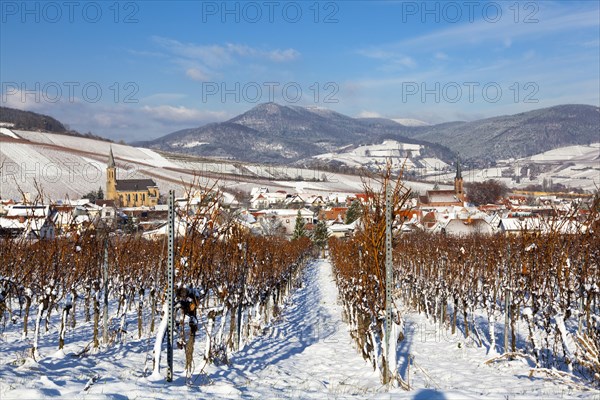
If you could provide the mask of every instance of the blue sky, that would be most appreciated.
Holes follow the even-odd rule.
[[[19,2],[2,1],[0,43],[1,104],[53,115],[81,132],[89,131],[117,140],[129,141],[154,138],[180,129],[226,120],[262,102],[326,107],[351,116],[379,116],[396,119],[411,118],[433,123],[455,120],[469,120],[568,103],[600,104],[600,6],[598,1],[510,1],[480,2],[388,1],[298,2],[276,1],[238,2],[145,1],[141,2]]]

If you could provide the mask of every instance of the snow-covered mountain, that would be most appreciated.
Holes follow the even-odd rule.
[[[405,126],[413,127],[422,126],[427,126],[432,125],[428,123],[420,120],[408,118],[394,118],[393,121]]]
[[[408,128],[390,120],[379,118],[353,118],[322,107],[285,106],[274,103],[261,104],[242,114],[222,123],[214,123],[197,128],[181,130],[152,141],[134,143],[138,145],[155,149],[207,156],[212,156],[257,162],[293,163],[320,154],[337,150],[342,146],[381,142],[385,139],[393,139],[408,143],[422,145],[443,158],[451,159],[454,155],[444,147],[419,140],[406,138],[403,134]],[[188,143],[202,143],[202,145],[192,145]]]
[[[506,115],[468,122],[454,122],[408,129],[403,133],[411,138],[434,142],[447,147],[460,154],[462,158],[478,164],[490,164],[501,159],[526,157],[565,146],[576,145],[586,145],[600,141],[600,108],[596,106],[571,104],[534,110],[513,115]]]
[[[414,119],[353,118],[322,107],[285,106],[274,103],[259,104],[246,112],[225,122],[209,124],[201,127],[178,131],[152,141],[136,143],[141,146],[163,150],[257,162],[295,163],[325,153],[337,152],[346,146],[355,146],[381,143],[385,140],[395,140],[402,143],[423,145],[428,156],[438,158],[448,163],[452,162],[458,154],[472,164],[481,165],[492,163],[500,159],[525,157],[564,146],[589,144],[600,140],[600,108],[587,105],[564,105],[530,111],[514,115],[501,116],[468,122],[450,122],[433,125]]]
[[[448,170],[453,170],[451,166],[442,160],[433,156],[428,156],[426,146],[419,144],[412,144],[404,143],[393,140],[386,140],[381,143],[357,146],[349,146],[340,151],[325,153],[315,156],[315,159],[331,163],[338,163],[353,167],[361,168],[364,167],[374,171],[380,170],[384,166],[390,161],[393,169],[399,171],[402,167],[406,177],[411,177],[416,176],[421,177],[430,173],[438,174]]]

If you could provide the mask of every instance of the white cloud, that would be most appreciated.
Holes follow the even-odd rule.
[[[153,37],[153,41],[157,44],[162,47],[168,52],[174,55],[188,59],[200,60],[205,64],[212,67],[218,67],[231,62],[232,61],[231,54],[224,47],[215,45],[207,46],[202,46],[191,44],[185,44],[176,40],[160,37]]]
[[[212,122],[223,121],[231,117],[230,112],[215,110],[203,110],[179,106],[173,106],[161,104],[154,106],[148,105],[142,106],[134,104],[116,104],[90,103],[78,98],[71,102],[64,99],[55,103],[41,101],[36,103],[35,96],[31,93],[24,97],[27,102],[22,102],[20,92],[6,96],[2,95],[0,103],[3,106],[41,113],[55,118],[70,128],[83,133],[90,132],[114,140],[124,140],[128,142],[156,138],[181,129],[196,127]],[[161,99],[168,101],[182,97],[176,93],[160,93],[147,98],[153,99],[151,104]]]
[[[187,97],[182,93],[156,93],[142,98],[141,97],[140,102],[144,104],[153,103],[157,103],[161,104],[170,102],[179,101]]]
[[[188,68],[186,71],[186,76],[187,76],[193,80],[198,81],[205,81],[209,79],[209,75],[204,72],[198,68]]]
[[[396,54],[390,51],[386,51],[381,49],[382,48],[364,48],[366,49],[361,49],[357,51],[357,53],[366,57],[375,59],[388,60],[391,58],[393,58]]]
[[[596,40],[592,40],[581,43],[582,48],[583,47],[592,48],[600,47],[600,39],[594,39]]]
[[[269,58],[273,61],[280,62],[292,61],[300,57],[300,53],[297,51],[293,49],[287,49],[285,50],[274,50],[268,53]]]
[[[362,110],[364,111],[359,112],[357,116],[357,118],[380,118],[383,116],[377,112]]]
[[[40,91],[22,91],[19,89],[10,89],[5,92],[1,93],[0,100],[0,105],[5,107],[28,111],[39,111],[44,109],[46,104],[48,104],[47,98],[53,99],[55,94],[47,94]]]
[[[179,122],[177,123],[185,122],[196,123],[208,119],[218,120],[227,118],[227,113],[220,111],[208,111],[189,108],[182,106],[159,105],[154,107],[148,106],[141,107],[143,112],[151,116],[153,119],[165,122]]]
[[[448,60],[449,57],[448,56],[446,53],[439,51],[435,53],[434,58],[440,60]]]
[[[153,41],[172,54],[189,59],[198,61],[212,68],[214,68],[233,63],[237,57],[249,57],[269,60],[275,62],[285,62],[292,61],[298,58],[301,54],[296,50],[291,48],[266,50],[256,48],[241,44],[229,43],[222,45],[215,44],[209,45],[201,45],[190,43],[185,43],[172,39],[154,36]]]
[[[390,70],[396,70],[399,68],[414,68],[417,64],[415,60],[411,57],[394,51],[389,51],[378,48],[368,48],[364,49],[360,49],[357,53],[365,57],[384,61],[383,69]]]
[[[184,43],[177,40],[158,36],[152,37],[153,42],[162,48],[171,62],[181,68],[187,77],[196,81],[204,81],[218,77],[224,73],[225,67],[234,66],[242,66],[248,69],[249,60],[255,64],[262,61],[268,63],[286,63],[297,59],[301,56],[300,52],[292,48],[282,49],[266,49],[253,47],[243,44],[232,43],[207,45],[191,43]]]
[[[447,47],[462,47],[476,43],[482,43],[490,41],[499,41],[504,45],[511,46],[514,39],[522,37],[528,39],[554,33],[558,33],[571,30],[578,30],[584,28],[597,28],[599,24],[597,12],[583,11],[572,12],[568,9],[552,7],[554,8],[540,8],[538,15],[539,23],[515,23],[513,18],[507,17],[512,15],[510,10],[503,10],[504,18],[494,24],[484,20],[476,22],[461,24],[454,24],[450,27],[419,36],[380,46],[381,51],[392,51],[398,48],[415,48],[423,50],[430,49],[439,49],[440,45]],[[506,37],[507,33],[511,36]]]

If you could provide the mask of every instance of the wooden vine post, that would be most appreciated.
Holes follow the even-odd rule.
[[[384,383],[389,385],[392,381],[391,376],[392,367],[390,364],[390,336],[392,333],[392,300],[393,278],[392,242],[392,199],[391,182],[387,180],[385,209],[386,213],[385,250],[386,251],[385,264],[386,287],[385,294],[385,308],[386,312],[385,323],[385,352],[384,375]],[[395,351],[395,347],[391,351]]]

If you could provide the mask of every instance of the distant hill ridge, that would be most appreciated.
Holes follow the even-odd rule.
[[[336,150],[344,146],[368,143],[379,143],[385,139],[393,139],[406,143],[423,144],[432,155],[437,155],[445,159],[453,158],[453,153],[443,146],[427,142],[417,138],[409,138],[403,134],[405,127],[389,119],[377,118],[353,118],[331,110],[313,107],[285,106],[274,103],[261,104],[242,114],[222,123],[212,123],[201,127],[181,130],[151,141],[133,143],[133,145],[203,156],[213,156],[238,159],[244,161],[282,163],[286,164],[308,159],[312,156]]]
[[[40,131],[88,138],[105,141],[112,141],[108,139],[91,133],[82,134],[74,130],[70,130],[62,123],[56,119],[50,116],[29,111],[20,110],[7,107],[0,107],[0,122],[5,122],[14,124],[12,129],[30,131]]]
[[[133,143],[133,145],[168,151],[202,156],[227,158],[262,163],[278,163],[283,164],[302,163],[317,155],[330,152],[349,146],[380,143],[384,140],[396,140],[404,143],[424,145],[425,156],[434,156],[451,163],[459,153],[464,161],[473,165],[487,165],[502,159],[526,157],[569,145],[584,145],[600,142],[600,108],[592,105],[560,105],[516,114],[493,117],[470,122],[460,121],[424,126],[406,126],[392,120],[383,118],[353,118],[328,109],[317,107],[283,106],[273,102],[258,105],[244,113],[226,121],[178,131],[151,141]],[[14,123],[14,129],[43,131],[111,141],[90,133],[83,134],[69,129],[61,122],[50,116],[0,106],[0,122]]]
[[[195,128],[181,130],[151,141],[133,143],[134,145],[169,151],[205,156],[213,156],[258,162],[292,163],[323,153],[334,151],[344,146],[379,143],[388,138],[406,143],[423,144],[429,152],[446,161],[453,161],[457,154],[472,164],[488,164],[500,159],[525,157],[564,146],[600,142],[600,108],[589,105],[562,105],[515,114],[495,117],[469,122],[460,121],[420,126],[406,126],[392,120],[383,118],[353,118],[328,109],[314,107],[284,106],[274,103],[264,103],[257,106],[242,114],[222,123],[213,123]]]
[[[445,146],[458,153],[465,159],[483,162],[489,162],[501,159],[525,157],[562,147],[572,145],[586,145],[600,141],[600,108],[595,106],[569,104],[534,110],[517,114],[500,116],[468,122],[453,122],[423,127],[414,127],[404,133],[412,138],[435,142]]]
[[[5,107],[0,107],[0,122],[6,122],[14,124],[15,129],[34,131],[40,130],[41,131],[59,133],[63,133],[67,132],[66,127],[60,122],[54,118],[47,115],[39,114],[34,112],[21,110]]]

